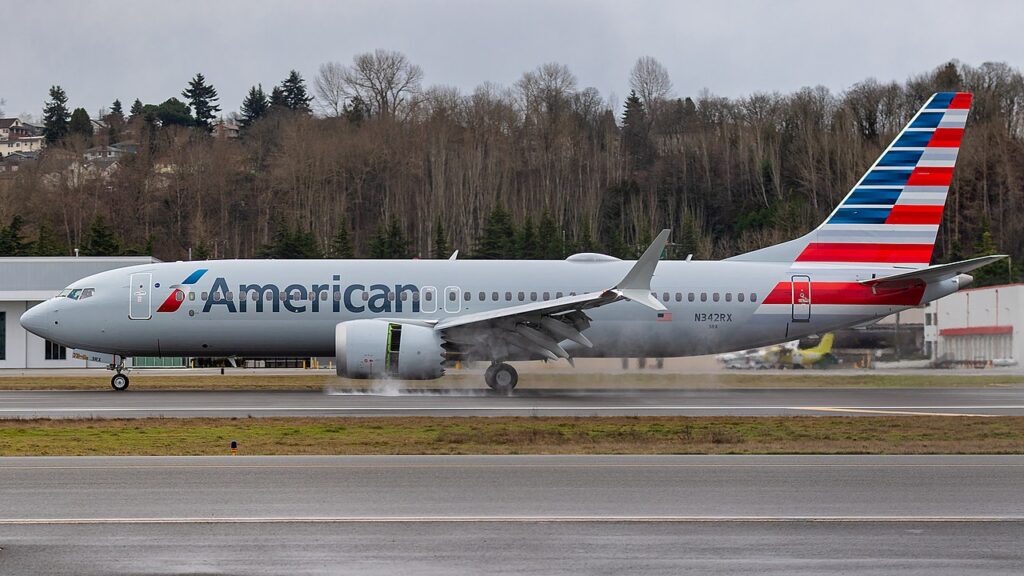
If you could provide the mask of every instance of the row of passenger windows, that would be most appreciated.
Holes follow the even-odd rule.
[[[513,301],[524,302],[528,299],[532,302],[540,300],[546,301],[563,297],[566,293],[559,291],[554,293],[547,291],[539,293],[534,291],[528,293],[520,291],[515,293],[507,290],[502,294],[497,291],[491,291],[489,300],[495,302],[502,300],[509,302]],[[684,294],[688,302],[694,302],[699,298],[699,302],[718,301],[732,302],[734,297],[733,292],[710,292],[689,292]],[[421,292],[410,291],[402,291],[398,297],[402,301],[419,301]],[[300,292],[296,291],[289,293],[279,293],[280,301],[300,301],[308,298],[300,298]],[[745,302],[748,297],[747,293],[735,293],[736,302]],[[484,302],[488,300],[488,292],[477,292],[477,301]],[[425,291],[422,298],[428,302],[433,301],[434,291]],[[448,301],[457,301],[458,293],[454,291],[447,291]],[[464,301],[469,302],[473,301],[473,293],[466,290],[463,294]],[[660,295],[664,302],[670,302],[673,293],[664,292]],[[321,290],[318,297],[322,301],[328,301],[329,293]],[[674,292],[674,301],[683,302],[684,293]],[[260,292],[249,292],[249,297],[253,301],[259,300]],[[396,298],[396,292],[389,291],[386,298],[393,302]],[[308,301],[317,300],[317,292],[309,292]],[[757,294],[749,292],[749,302],[757,302]],[[369,298],[369,292],[361,291],[361,299],[366,302]],[[219,292],[214,294],[214,300],[223,300],[225,295]],[[265,299],[271,302],[274,298],[273,293],[265,292]],[[226,299],[233,300],[235,295],[233,292],[226,292]],[[341,301],[342,293],[334,292],[334,300]],[[208,299],[208,292],[201,293],[202,300]],[[189,300],[195,300],[195,293],[189,293]],[[568,296],[575,296],[577,292],[569,292]],[[652,292],[652,296],[658,297],[658,293]]]

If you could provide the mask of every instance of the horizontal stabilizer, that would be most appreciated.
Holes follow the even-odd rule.
[[[961,274],[966,274],[971,271],[1007,257],[1006,255],[990,255],[948,264],[937,265],[910,271],[890,276],[861,280],[860,283],[867,286],[891,289],[923,283],[927,284],[955,277]]]

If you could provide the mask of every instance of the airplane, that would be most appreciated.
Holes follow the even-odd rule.
[[[799,348],[799,340],[795,340],[778,345],[718,355],[716,359],[729,369],[801,368],[809,368],[830,358],[834,338],[834,334],[830,332],[824,335],[816,346],[803,349]]]
[[[760,347],[861,324],[946,296],[971,283],[969,272],[1006,256],[985,256],[951,264],[929,265],[972,98],[970,93],[934,93],[822,224],[800,238],[717,261],[659,261],[670,232],[664,229],[635,262],[600,254],[577,254],[560,261],[397,260],[238,260],[155,263],[104,272],[76,281],[55,297],[26,310],[20,321],[28,331],[64,346],[109,357],[114,390],[127,389],[124,356],[335,356],[337,375],[350,378],[435,379],[456,361],[488,361],[483,380],[496,392],[512,393],[519,375],[509,362],[597,357],[678,357]]]

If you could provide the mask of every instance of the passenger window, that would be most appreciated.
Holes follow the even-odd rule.
[[[495,291],[496,292],[492,292],[491,296],[492,300],[496,302],[497,301],[499,300],[499,293]]]
[[[745,294],[743,293],[738,293],[737,296],[737,300],[740,302],[744,302],[745,296]]]
[[[274,298],[272,293],[270,292],[266,292],[265,295],[265,300],[268,301],[268,302],[273,300]],[[205,292],[204,294],[204,300],[205,298]]]
[[[279,294],[279,300],[283,302],[287,300],[288,296],[288,294],[283,292]],[[364,300],[366,296],[364,292]]]
[[[188,294],[188,297],[190,301],[194,301],[196,296],[195,292],[190,291]]]
[[[520,302],[524,301],[525,299],[525,293],[523,292],[518,292],[517,297]]]
[[[702,292],[700,296],[701,303],[702,302],[706,302],[707,300],[707,294],[706,292]]]
[[[401,301],[403,301],[403,302],[408,300],[408,292],[404,291],[401,294]]]
[[[364,291],[363,293],[362,291],[362,300],[364,301],[368,301],[369,297],[368,293]]]
[[[323,301],[327,301],[328,297],[328,292],[326,291],[321,291],[320,294],[320,300]],[[407,293],[403,292],[403,301],[407,295]]]
[[[433,292],[431,291],[428,291],[424,292],[424,297],[425,301],[429,302],[433,300]]]
[[[184,293],[179,290],[175,292],[175,300],[178,302],[183,302],[185,297]],[[87,297],[83,291],[83,295],[82,298],[85,298],[92,295],[90,291]]]
[[[669,302],[670,298],[670,294],[668,292],[664,292],[663,295],[663,301],[665,302]]]
[[[720,296],[718,292],[714,292],[712,296],[713,301],[715,302],[719,302]]]
[[[233,296],[234,296],[233,292],[229,291],[228,293],[227,291],[227,299],[229,300],[233,300]]]
[[[531,292],[530,295],[530,300],[533,301],[537,301],[537,292]]]
[[[452,291],[448,291],[448,301],[453,302],[457,300],[456,292]]]
[[[508,291],[506,291],[505,294],[505,300],[507,301],[511,301],[512,299],[512,293]]]
[[[677,302],[681,302],[682,300],[682,293],[678,292],[676,292],[675,295],[675,301]]]
[[[388,291],[388,293],[387,297],[389,301],[394,301],[395,299],[395,293],[391,291]]]
[[[695,300],[695,295],[693,292],[689,292],[691,293],[688,293],[688,301],[690,302],[694,302]]]
[[[726,293],[725,294],[725,301],[727,302],[731,302],[732,300],[732,294],[728,292]]]
[[[757,294],[755,293],[751,293],[750,296],[750,301],[752,302],[756,302],[757,300]]]
[[[252,292],[251,293],[251,300],[254,301],[254,302],[259,300],[259,293],[254,291]]]
[[[464,300],[468,302],[469,301],[471,300],[471,292],[467,291],[464,294]]]
[[[575,291],[570,291],[569,294],[569,296],[575,296],[577,295]]]
[[[420,292],[415,290],[412,294],[412,301],[415,302],[419,301],[420,297]]]
[[[563,296],[563,292],[559,291],[560,292],[556,292],[556,299],[561,299]]]
[[[550,300],[550,292],[545,291],[543,294],[543,300],[547,301]]]
[[[482,302],[486,301],[486,293],[482,291],[478,293],[478,300]]]

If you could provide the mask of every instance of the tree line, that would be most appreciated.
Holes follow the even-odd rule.
[[[124,251],[151,248],[159,258],[210,257],[446,257],[456,248],[466,257],[560,258],[575,251],[597,251],[632,258],[661,227],[673,227],[673,257],[719,258],[792,238],[817,226],[933,91],[974,91],[974,103],[940,233],[935,259],[946,261],[995,249],[1020,257],[1024,251],[1024,220],[1015,217],[1024,202],[1022,120],[1024,81],[1019,70],[1001,62],[975,66],[953,61],[899,83],[865,80],[838,94],[819,85],[788,94],[760,93],[731,99],[708,93],[677,95],[666,69],[652,57],[639,58],[630,74],[631,94],[621,103],[608,101],[596,88],[582,87],[567,66],[549,63],[527,72],[510,87],[485,82],[468,94],[449,86],[424,86],[422,70],[400,53],[380,50],[355,56],[350,64],[324,63],[309,85],[296,70],[268,91],[254,84],[238,108],[239,140],[209,136],[219,105],[216,91],[200,73],[177,96],[155,105],[136,101],[126,115],[116,100],[107,114],[108,134],[88,134],[60,128],[67,113],[67,95],[52,90],[43,120],[57,119],[49,153],[0,184],[0,225],[19,215],[23,234],[31,239],[46,231],[66,253],[87,243],[99,217]],[[139,153],[122,159],[118,170],[103,177],[88,177],[67,168],[69,152],[117,140],[137,141]]]

